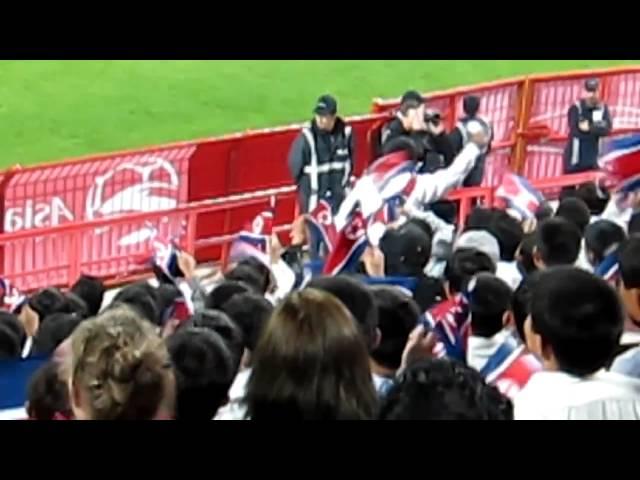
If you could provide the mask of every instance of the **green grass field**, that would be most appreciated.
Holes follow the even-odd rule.
[[[307,119],[313,104],[319,94],[330,92],[338,97],[342,114],[367,113],[372,98],[396,96],[409,88],[428,91],[536,72],[549,72],[638,63],[634,61],[344,61],[0,61],[0,168],[15,164],[30,164],[95,153],[290,123]]]

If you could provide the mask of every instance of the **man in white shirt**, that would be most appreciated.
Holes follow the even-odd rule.
[[[640,419],[640,381],[603,370],[614,354],[622,333],[624,320],[622,308],[614,290],[603,280],[577,268],[564,266],[542,271],[533,292],[531,303],[531,314],[525,323],[525,334],[528,348],[542,361],[544,371],[535,374],[524,388],[514,399],[514,419],[590,419],[595,420]]]

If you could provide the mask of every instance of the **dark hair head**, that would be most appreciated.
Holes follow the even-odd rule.
[[[414,90],[411,90],[404,93],[401,99],[400,106],[400,111],[404,116],[409,110],[417,108],[424,103],[424,99],[420,93]]]
[[[578,258],[581,246],[581,234],[576,226],[563,218],[556,217],[544,221],[538,226],[536,240],[536,248],[542,260],[547,267],[562,265],[573,265]]]
[[[487,229],[489,233],[493,234],[498,241],[500,248],[501,256],[501,260],[510,262],[514,260],[516,252],[523,239],[524,233],[522,226],[517,220],[503,210],[498,210],[493,212],[493,217],[491,222]]]
[[[29,307],[38,315],[41,321],[47,316],[52,314],[66,311],[68,307],[68,303],[66,297],[58,288],[48,287],[37,292],[29,297],[28,302]]]
[[[492,234],[497,240],[500,248],[501,259],[505,261],[513,261],[518,247],[522,241],[524,234],[522,227],[519,222],[503,210],[494,208],[488,209],[480,207],[475,207],[465,221],[464,231],[473,230],[485,230]]]
[[[578,198],[570,198],[565,199],[560,202],[556,212],[556,216],[567,220],[572,223],[577,227],[581,234],[584,234],[585,229],[589,224],[591,216],[589,209],[585,202]]]
[[[445,266],[444,277],[449,286],[450,293],[462,293],[466,288],[469,281],[477,274],[481,272],[488,272],[494,274],[496,270],[496,265],[487,255],[477,250],[461,248],[455,251]]]
[[[524,326],[525,322],[531,311],[531,298],[540,276],[541,272],[539,271],[535,271],[526,277],[515,291],[513,295],[513,310],[515,327],[522,342],[526,342]]]
[[[471,318],[471,330],[473,335],[488,338],[492,337],[503,329],[505,313],[512,310],[512,301],[513,291],[504,281],[492,274],[483,272],[475,276],[471,282],[468,289],[469,307]]]
[[[626,289],[636,289],[640,288],[640,236],[632,235],[620,246],[618,253],[618,259],[621,279]]]
[[[415,363],[402,373],[384,400],[378,418],[382,420],[513,420],[513,404],[494,387],[486,384],[484,379],[476,370],[457,362],[445,359],[429,359]]]
[[[27,392],[28,401],[27,406],[27,412],[30,419],[37,420],[53,420],[58,413],[66,418],[71,418],[72,414],[68,393],[68,386],[62,379],[59,374],[59,365],[53,361],[49,361],[38,369],[30,379]]]
[[[232,297],[237,294],[250,292],[252,288],[241,282],[228,280],[224,280],[217,285],[207,296],[205,303],[206,308],[211,309],[218,309]]]
[[[376,339],[376,330],[378,326],[378,322],[377,311],[373,296],[367,286],[355,279],[344,276],[339,276],[335,277],[320,277],[312,279],[307,287],[327,292],[333,295],[344,304],[353,317],[362,335],[369,350],[373,349]]]
[[[74,405],[75,415],[96,420],[150,420],[161,414],[173,414],[175,393],[175,382],[166,346],[151,324],[143,318],[132,307],[120,306],[108,310],[97,317],[82,322],[76,329],[71,338],[71,387],[79,391],[79,404]]]
[[[401,366],[401,358],[409,335],[416,325],[421,312],[415,301],[397,288],[388,286],[379,286],[371,288],[378,315],[378,325],[381,335],[380,344],[372,351],[371,356],[375,362],[383,367],[396,371]]]
[[[261,280],[260,289],[258,293],[265,294],[267,293],[272,282],[272,273],[270,269],[261,261],[258,258],[249,256],[242,259],[237,263],[237,266],[246,266],[255,270],[255,271],[259,276]]]
[[[378,405],[370,371],[367,352],[362,336],[344,305],[333,296],[324,292],[308,288],[289,295],[276,309],[265,329],[254,354],[254,363],[248,381],[245,399],[248,417],[255,420],[267,419],[276,420],[306,419],[327,420],[350,419],[371,419]]]
[[[167,345],[175,372],[177,397],[176,402],[176,419],[211,420],[215,415],[220,406],[226,404],[229,389],[233,382],[235,375],[232,357],[223,339],[212,330],[199,328],[188,327],[180,330],[168,338]]]
[[[599,215],[603,213],[610,198],[609,192],[598,192],[595,182],[589,182],[579,186],[575,191],[575,197],[584,201],[592,215]]]
[[[12,327],[5,323],[0,323],[0,360],[21,358],[21,343],[18,335]]]
[[[477,206],[479,207],[474,207],[465,220],[464,231],[471,230],[487,229],[490,225],[494,215],[494,211],[490,209]]]
[[[475,117],[479,111],[480,105],[480,98],[476,95],[466,95],[463,99],[463,110],[466,115],[470,117]]]
[[[599,220],[587,226],[584,236],[586,249],[591,254],[591,258],[595,265],[601,263],[607,255],[617,248],[625,239],[626,235],[622,227],[615,223],[607,220]]]
[[[118,292],[113,299],[112,306],[123,304],[132,308],[145,319],[155,325],[161,325],[161,313],[158,308],[157,295],[156,290],[146,282],[138,282],[125,287]]]
[[[554,211],[551,205],[547,201],[543,201],[536,210],[535,215],[537,222],[541,222],[545,220],[554,216]]]
[[[526,274],[528,275],[536,271],[537,268],[534,262],[534,251],[536,246],[537,238],[535,231],[524,236],[519,249],[519,255],[518,262]]]
[[[218,310],[205,309],[197,311],[192,316],[186,325],[191,327],[208,329],[213,331],[219,335],[225,342],[232,356],[232,364],[235,373],[240,367],[244,351],[244,344],[242,331],[229,317],[226,313]]]
[[[250,293],[242,293],[234,296],[223,305],[221,309],[238,327],[242,333],[244,347],[249,351],[253,352],[265,325],[273,311],[273,305],[261,295]]]
[[[94,316],[98,314],[102,305],[103,300],[106,289],[102,281],[95,277],[87,275],[82,275],[71,288],[71,292],[72,292],[83,300],[87,306],[89,316]]]
[[[47,320],[41,324],[33,340],[32,355],[36,356],[41,355],[51,355],[60,344],[70,336],[83,319],[78,314],[57,313],[52,315],[47,316]]]
[[[624,320],[622,307],[616,293],[604,280],[582,270],[572,267],[558,267],[542,272],[534,289],[531,304],[531,326],[534,333],[540,335],[543,348],[549,346],[560,369],[567,373],[579,376],[589,375],[604,367],[612,358],[618,345],[623,329]]]
[[[90,317],[89,308],[84,300],[73,292],[68,292],[64,294],[67,301],[67,306],[65,310],[60,313],[67,313],[76,315],[83,319]]]
[[[24,327],[22,323],[15,314],[1,310],[0,311],[0,326],[4,326],[8,328],[15,334],[18,339],[21,349],[26,339],[26,333]]]
[[[263,279],[260,273],[252,266],[245,264],[238,264],[224,274],[226,280],[242,282],[248,286],[254,293],[258,293],[264,295],[263,288]]]

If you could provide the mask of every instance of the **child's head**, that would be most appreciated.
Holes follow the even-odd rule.
[[[88,308],[88,314],[93,317],[99,313],[103,300],[105,291],[105,287],[102,281],[95,277],[87,275],[82,275],[71,288],[71,292],[72,292],[84,300]]]
[[[625,239],[626,235],[622,227],[615,223],[608,220],[599,220],[586,227],[584,238],[585,242],[587,257],[592,266],[596,266],[602,262],[606,256],[614,252],[617,248]]]
[[[472,277],[481,272],[487,272],[495,274],[496,268],[496,264],[485,254],[475,249],[466,249],[460,249],[455,251],[446,265],[444,274],[445,282],[445,289],[449,297],[465,291],[467,284]]]
[[[230,299],[236,294],[252,292],[249,286],[242,282],[231,280],[224,280],[214,287],[209,293],[205,301],[205,305],[207,309],[213,309],[211,310],[219,309]]]
[[[640,236],[632,235],[621,245],[618,251],[618,258],[620,275],[619,294],[622,300],[627,314],[634,323],[640,325]]]
[[[529,233],[524,236],[516,255],[518,264],[522,270],[528,275],[531,274],[537,270],[534,261],[534,252],[537,239],[535,233]]]
[[[42,323],[33,340],[32,355],[51,355],[60,344],[70,336],[77,327],[83,320],[78,314],[57,313],[46,317],[46,321]]]
[[[584,201],[579,198],[573,197],[562,199],[556,212],[556,217],[563,218],[576,226],[582,235],[589,223],[591,215],[588,207]]]
[[[544,221],[538,227],[536,233],[536,245],[534,253],[534,263],[538,269],[542,269],[555,266],[566,265],[573,265],[576,261],[579,255],[582,240],[581,233],[575,225],[561,217],[555,217]]]
[[[511,323],[512,309],[512,299],[513,293],[510,287],[504,281],[492,274],[483,272],[478,274],[470,281],[467,292],[471,317],[471,329],[472,335],[487,338],[492,337],[501,331],[506,326]]]
[[[232,356],[224,341],[218,334],[211,330],[203,328],[186,327],[180,330],[167,339],[167,345],[172,361],[176,378],[176,419],[211,420],[215,415],[220,406],[224,405],[228,399],[228,392],[233,382],[235,375]]]
[[[376,306],[372,293],[366,285],[352,278],[344,276],[330,277],[326,276],[312,279],[307,286],[310,288],[315,289],[329,293],[334,296],[348,309],[356,323],[370,352],[376,347],[379,341],[380,334],[378,328],[378,318]]]
[[[577,376],[586,376],[594,373],[604,367],[612,358],[618,346],[624,323],[622,307],[615,291],[602,279],[580,269],[565,266],[547,270],[541,273],[533,292],[531,303],[531,314],[525,323],[525,332],[528,348],[540,358],[546,370],[558,370]]]
[[[395,371],[400,367],[402,355],[410,333],[415,327],[420,316],[420,309],[413,299],[396,287],[386,286],[379,286],[371,288],[378,314],[378,326],[381,335],[380,342],[371,354],[372,359],[381,367]]]
[[[69,403],[68,389],[59,372],[59,365],[53,361],[49,361],[37,370],[30,380],[28,388],[27,412],[30,419],[39,420],[53,420],[57,414],[70,419],[72,415],[71,407]]]
[[[510,400],[503,396],[495,387],[487,385],[483,377],[475,370],[461,363],[444,359],[429,359],[415,363],[402,373],[388,393],[381,407],[378,418],[382,420],[513,420],[513,406]]]
[[[234,296],[223,305],[221,309],[242,332],[243,346],[249,356],[254,351],[265,325],[273,311],[273,305],[261,295],[253,293],[242,293]],[[247,357],[247,363],[250,363],[250,357]]]
[[[514,323],[519,336],[523,343],[526,343],[526,340],[524,327],[526,319],[529,317],[531,310],[531,299],[541,273],[540,271],[535,271],[526,277],[515,291],[512,298]]]

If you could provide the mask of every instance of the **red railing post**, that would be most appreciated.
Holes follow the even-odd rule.
[[[534,85],[532,79],[528,77],[524,79],[521,87],[519,108],[517,114],[517,123],[515,135],[515,142],[514,153],[510,165],[511,169],[517,173],[521,173],[524,168],[526,158],[527,144],[526,132],[530,119],[530,114],[533,101]]]

